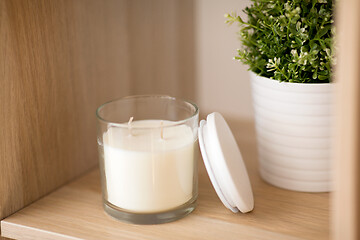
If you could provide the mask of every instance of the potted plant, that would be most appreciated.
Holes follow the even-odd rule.
[[[247,64],[251,73],[251,82],[254,107],[260,167],[260,174],[264,180],[276,186],[292,190],[311,192],[325,192],[331,190],[332,183],[331,172],[331,148],[332,136],[331,132],[333,96],[333,86],[331,82],[332,66],[334,60],[333,41],[334,30],[332,26],[333,20],[333,2],[324,0],[265,1],[261,0],[252,0],[252,5],[243,11],[248,16],[246,21],[236,14],[226,14],[227,23],[239,23],[240,29],[239,33],[242,44],[235,59]]]

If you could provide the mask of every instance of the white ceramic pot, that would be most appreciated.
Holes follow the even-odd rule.
[[[274,80],[258,76],[251,72],[251,81],[253,101],[254,105],[260,168],[260,174],[264,180],[276,186],[283,188],[297,191],[312,192],[327,192],[331,190],[332,182],[331,155],[332,132],[331,128],[333,115],[332,113],[333,99],[333,84],[328,83],[322,84],[306,84],[281,82]]]

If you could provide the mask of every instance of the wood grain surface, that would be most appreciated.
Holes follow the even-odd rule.
[[[131,83],[131,91],[135,94],[164,94],[181,97],[194,100],[195,96],[195,52],[194,48],[195,42],[194,25],[194,0],[129,0],[128,5],[129,41],[129,47],[131,54],[129,55]]]
[[[336,28],[338,39],[338,61],[337,61],[335,78],[337,86],[336,104],[336,112],[337,120],[335,133],[337,137],[335,144],[336,159],[334,164],[336,184],[332,204],[333,208],[332,225],[332,233],[333,239],[340,240],[344,239],[351,240],[356,240],[360,239],[360,150],[360,84],[359,80],[360,72],[360,47],[359,43],[360,39],[360,1],[345,0],[337,2],[337,24]]]
[[[112,98],[129,94],[130,85],[129,80],[126,29],[126,1],[115,1],[80,0],[74,1],[60,0],[0,0],[0,113],[0,220],[93,167],[97,164],[96,132],[95,123],[95,110],[98,105]]]
[[[146,226],[126,224],[116,220],[107,215],[102,208],[102,204],[99,171],[95,169],[87,174],[34,203],[28,207],[5,219],[1,223],[3,236],[12,238],[25,239],[176,239],[225,239],[229,240],[236,239],[275,239],[279,240],[306,239],[329,239],[329,193],[303,193],[284,190],[271,186],[260,179],[257,169],[257,158],[253,124],[232,121],[230,125],[237,139],[247,166],[253,189],[255,200],[255,209],[249,214],[235,214],[224,207],[218,198],[210,182],[201,161],[200,163],[199,178],[199,192],[198,205],[195,211],[183,219],[170,223]]]
[[[0,120],[0,219],[4,218],[95,166],[97,161],[95,117],[94,113],[97,106],[111,99],[134,94],[169,94],[194,100],[194,78],[193,1],[135,0],[0,0],[0,107],[1,111]]]

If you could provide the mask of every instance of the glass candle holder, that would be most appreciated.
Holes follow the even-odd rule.
[[[108,214],[117,219],[136,224],[153,224],[173,221],[187,215],[194,210],[198,193],[197,182],[198,137],[197,133],[198,123],[198,109],[195,104],[168,96],[131,96],[112,101],[104,104],[97,109],[98,144],[104,209]]]

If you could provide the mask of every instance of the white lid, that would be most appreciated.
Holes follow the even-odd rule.
[[[228,209],[235,213],[239,211],[246,213],[254,209],[254,202],[252,190],[250,182],[244,162],[234,137],[227,123],[220,113],[215,112],[208,115],[207,120],[203,120],[200,122],[199,133],[199,142],[201,151],[207,172],[219,198]]]

